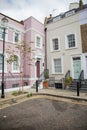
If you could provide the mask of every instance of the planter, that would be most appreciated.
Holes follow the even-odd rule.
[[[44,81],[43,83],[43,87],[48,88],[49,83],[47,82],[49,81]]]
[[[68,76],[65,81],[65,85],[68,90],[72,82],[72,77]]]

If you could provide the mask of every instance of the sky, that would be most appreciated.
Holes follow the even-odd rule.
[[[59,15],[61,13],[65,12],[69,10],[69,5],[70,3],[79,2],[79,0],[0,0],[0,13],[2,13],[14,19],[19,21],[24,20],[29,17],[32,16],[41,22],[44,23],[44,20],[46,16],[48,17],[51,13],[54,16]],[[83,0],[83,3],[86,4],[87,4],[87,0]]]

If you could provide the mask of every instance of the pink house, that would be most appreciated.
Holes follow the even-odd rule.
[[[0,13],[0,85],[1,87],[2,75],[2,57],[3,39],[3,30],[1,27],[1,20],[4,16],[5,17],[8,19],[8,26],[6,30],[5,41],[5,64],[4,68],[5,74],[5,88],[9,90],[17,89],[18,87],[22,85],[21,79],[22,81],[22,78],[24,82],[23,85],[26,87],[24,88],[32,87],[43,72],[44,70],[45,51],[44,34],[44,25],[34,18],[33,17],[29,17],[29,18],[25,20],[20,22],[13,19]],[[17,61],[15,61],[9,64],[7,62],[11,54],[15,54],[17,57]],[[26,52],[23,52],[22,49],[18,49],[18,46],[23,43],[26,47]]]

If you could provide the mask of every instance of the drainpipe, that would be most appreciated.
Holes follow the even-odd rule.
[[[47,28],[44,29],[45,33],[45,69],[47,69]]]

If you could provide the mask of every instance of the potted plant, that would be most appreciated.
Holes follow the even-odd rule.
[[[49,82],[49,70],[47,68],[44,72],[44,77],[43,86],[46,88],[48,88]]]
[[[67,76],[65,80],[65,84],[66,88],[69,88],[70,84],[71,86],[72,81],[72,77],[68,76]]]

